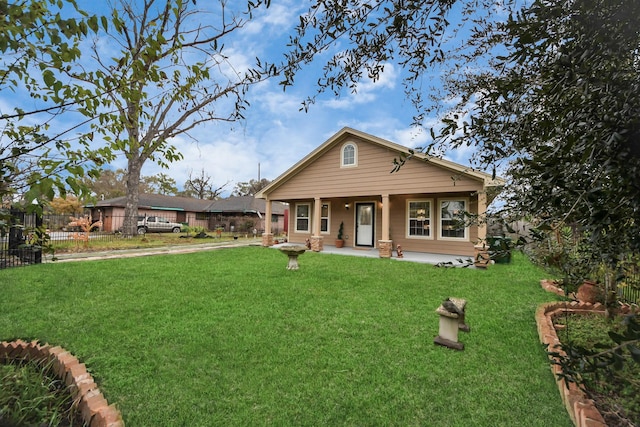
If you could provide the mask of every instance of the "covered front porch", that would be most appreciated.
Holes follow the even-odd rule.
[[[334,249],[341,225],[344,248],[359,251],[365,251],[381,258],[392,258],[398,249],[407,252],[473,257],[475,244],[483,239],[486,233],[484,224],[474,224],[460,228],[454,225],[452,205],[473,213],[483,212],[486,208],[486,200],[483,194],[468,192],[448,192],[450,193],[394,194],[365,195],[346,197],[316,197],[312,199],[289,199],[289,228],[287,238],[290,243],[309,244],[311,251],[320,252]],[[275,239],[270,229],[266,229],[263,238],[263,246],[272,246]]]
[[[440,264],[446,264],[450,263],[454,266],[461,266],[466,265],[469,260],[473,262],[471,258],[458,255],[417,252],[410,251],[402,253],[402,257],[398,257],[397,252],[394,252],[390,258],[394,260],[400,261],[420,263],[435,265]],[[326,254],[375,258],[380,258],[378,250],[373,248],[360,248],[346,247],[338,248],[333,245],[325,245],[324,250],[319,253]],[[272,245],[272,247],[277,249],[282,246],[290,244],[288,243]],[[476,268],[472,266],[470,268]]]

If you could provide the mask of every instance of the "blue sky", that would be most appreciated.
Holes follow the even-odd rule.
[[[348,126],[408,146],[416,146],[424,143],[424,136],[409,127],[414,111],[410,103],[404,99],[399,69],[390,64],[386,67],[381,79],[375,83],[364,80],[356,94],[346,93],[337,99],[331,94],[324,95],[306,112],[300,111],[301,103],[306,97],[315,93],[315,83],[320,75],[322,64],[319,60],[304,70],[296,80],[296,84],[284,91],[275,78],[251,89],[248,98],[251,105],[244,120],[231,126],[223,123],[207,123],[190,133],[199,143],[185,142],[179,146],[185,160],[171,164],[171,175],[181,184],[191,170],[198,172],[203,168],[218,186],[232,180],[227,188],[232,189],[235,183],[258,178],[258,163],[261,178],[274,179],[342,128]],[[304,12],[304,1],[274,0],[268,9],[238,34],[235,43],[226,43],[227,54],[238,68],[251,63],[256,55],[271,61],[281,60],[287,40],[300,13]],[[162,171],[157,167],[150,164],[143,170],[143,174],[154,174]]]
[[[232,124],[211,122],[203,124],[189,132],[189,137],[184,136],[171,141],[184,156],[183,160],[172,163],[168,171],[149,161],[143,169],[143,175],[167,174],[176,180],[179,187],[187,180],[190,172],[197,176],[203,169],[216,187],[229,182],[223,195],[228,195],[236,183],[259,178],[274,179],[342,128],[348,126],[409,147],[423,146],[427,140],[426,134],[410,127],[414,111],[410,102],[404,98],[401,68],[388,63],[379,81],[362,81],[356,94],[346,92],[338,99],[329,93],[323,96],[306,112],[300,111],[301,102],[316,91],[315,83],[320,76],[323,56],[299,75],[294,86],[283,91],[276,78],[253,87],[247,97],[251,105],[245,114],[246,120]],[[253,65],[255,56],[274,62],[281,60],[288,37],[298,19],[298,15],[306,10],[308,3],[297,0],[272,0],[270,8],[259,12],[249,24],[225,41],[225,50],[234,68],[241,70]],[[458,152],[448,152],[446,158],[466,165],[470,154],[468,149]],[[94,8],[109,4],[91,0],[80,0],[80,6],[92,12],[105,12]],[[425,88],[438,78],[437,69],[432,75],[423,76]],[[111,164],[112,168],[126,168],[126,160],[122,156]],[[9,103],[5,94],[0,94],[0,106],[4,111]],[[435,125],[438,121],[435,116],[426,120],[425,126]],[[204,7],[210,3],[199,0],[198,7]],[[210,15],[203,14],[203,19],[211,19]]]

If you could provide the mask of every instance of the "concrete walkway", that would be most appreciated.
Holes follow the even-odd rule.
[[[433,264],[446,263],[451,263],[455,266],[463,265],[457,260],[462,260],[466,265],[467,259],[474,258],[457,255],[450,255],[429,253],[409,252],[404,252],[402,258],[398,258],[394,250],[394,255],[390,260],[399,261]],[[323,251],[319,254],[332,254],[350,256],[355,256],[375,258],[379,258],[379,250],[376,248],[360,248],[348,247],[336,248],[335,246],[323,245]],[[292,243],[283,243],[285,244],[273,245],[274,248]]]
[[[113,259],[155,255],[164,254],[180,254],[243,246],[261,246],[261,239],[244,240],[219,242],[215,241],[208,241],[207,243],[188,245],[177,245],[145,248],[87,252],[78,252],[56,253],[54,261],[51,255],[45,255],[42,262],[57,262],[86,261],[109,259]]]
[[[148,248],[114,250],[90,252],[79,252],[57,253],[54,261],[51,255],[44,255],[43,262],[55,262],[89,261],[147,256],[163,254],[180,254],[244,246],[261,246],[261,239],[245,239],[237,241],[228,241],[222,242],[210,241],[201,244],[187,245],[178,245]],[[456,255],[447,255],[428,253],[404,252],[403,258],[399,258],[395,254],[390,260],[399,261],[425,263],[430,264],[451,263],[455,266],[461,266],[460,260],[467,261],[468,257]],[[319,254],[331,254],[347,256],[355,256],[375,258],[379,258],[378,248],[358,248],[348,247],[338,248],[326,244],[323,251]],[[286,243],[272,246],[276,249],[283,245],[292,244]]]

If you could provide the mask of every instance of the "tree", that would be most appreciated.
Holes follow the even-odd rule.
[[[52,120],[75,106],[92,101],[91,94],[81,88],[70,84],[56,72],[77,61],[81,54],[79,42],[97,28],[97,17],[89,15],[79,9],[74,1],[61,2],[56,0],[32,0],[20,2],[0,2],[0,53],[2,57],[0,68],[0,90],[4,95],[8,91],[17,93],[12,111],[0,113],[0,195],[5,202],[17,197],[25,199],[27,206],[41,206],[29,203],[37,197],[41,202],[53,199],[55,193],[65,194],[68,187],[79,193],[82,189],[76,185],[75,177],[96,173],[90,162],[100,164],[104,161],[89,146],[90,138],[89,134],[71,135],[82,122],[76,122],[54,130],[51,126]],[[31,97],[29,110],[22,108],[21,103],[25,97]],[[72,138],[77,142],[73,147],[68,140]]]
[[[98,178],[86,177],[82,179],[82,184],[89,190],[93,197],[100,199],[108,199],[126,196],[126,170],[122,169],[113,170],[109,169],[101,170]],[[165,174],[161,173],[154,176],[141,176],[140,179],[139,189],[140,193],[175,195],[178,191],[175,180]]]
[[[472,143],[479,148],[479,163],[486,164],[509,161],[507,172],[511,178],[508,194],[509,205],[517,208],[518,214],[527,213],[553,227],[566,223],[576,224],[588,238],[596,260],[613,270],[624,254],[640,252],[640,95],[640,57],[638,53],[640,34],[636,29],[640,23],[640,3],[629,0],[576,0],[572,1],[537,2],[510,19],[503,27],[509,53],[495,62],[492,73],[486,72],[453,82],[452,89],[467,88],[466,93],[474,93],[475,107],[464,138],[450,139],[454,146]],[[458,125],[451,122],[444,133],[450,135]]]
[[[57,197],[53,199],[50,203],[50,208],[54,214],[66,214],[73,215],[82,213],[84,209],[83,204],[77,197],[69,195],[68,194],[65,198]]]
[[[265,187],[270,184],[270,180],[263,178],[259,180],[252,179],[247,182],[240,182],[236,184],[232,193],[232,196],[254,196],[257,192],[261,190]]]
[[[303,103],[303,109],[307,110],[320,94],[329,91],[339,97],[344,90],[356,92],[359,84],[365,77],[376,81],[388,63],[394,63],[400,66],[404,72],[403,81],[406,95],[416,108],[415,124],[420,124],[429,110],[425,102],[423,76],[435,67],[452,59],[452,54],[470,51],[477,55],[484,53],[489,47],[470,39],[468,44],[462,43],[451,44],[451,40],[475,25],[484,26],[495,14],[496,0],[383,0],[375,2],[362,2],[358,0],[315,0],[305,15],[301,15],[289,43],[291,49],[286,55],[286,65],[283,69],[282,87],[293,85],[299,72],[316,57],[329,58],[324,64],[322,76],[318,80],[316,94],[308,97]],[[503,7],[509,8],[518,3],[517,0],[503,0]],[[452,24],[448,17],[450,13],[456,15],[457,21]]]
[[[111,17],[101,21],[103,38],[96,40],[91,50],[95,68],[91,69],[77,67],[67,72],[69,77],[90,87],[96,96],[101,96],[102,102],[85,106],[81,113],[98,119],[92,124],[94,132],[102,134],[109,150],[123,153],[127,160],[127,195],[123,230],[125,235],[134,235],[136,231],[140,179],[142,167],[148,159],[164,166],[182,157],[171,143],[171,139],[184,134],[200,124],[209,121],[234,121],[240,119],[246,105],[244,96],[249,87],[273,73],[275,69],[242,71],[234,70],[223,51],[224,41],[232,33],[239,31],[251,17],[252,11],[270,2],[249,1],[244,12],[229,11],[226,1],[219,1],[219,12],[203,15],[198,12],[195,2],[146,0],[135,2],[120,0],[111,11]],[[106,44],[119,51],[103,51],[100,47]]]
[[[87,177],[83,178],[83,182],[90,190],[93,196],[100,200],[126,196],[126,186],[125,182],[126,171],[123,169],[112,170],[110,169],[106,169],[101,171],[98,178]]]
[[[187,197],[191,197],[199,199],[210,200],[217,200],[220,196],[223,189],[230,183],[228,182],[219,187],[215,188],[211,181],[211,177],[205,173],[204,169],[202,169],[200,175],[195,177],[192,176],[192,170],[189,174],[189,178],[185,183],[184,188],[186,189],[180,194]]]
[[[142,180],[150,193],[160,194],[165,195],[176,195],[178,191],[176,180],[163,173],[158,173],[160,174],[154,176],[142,177]]]

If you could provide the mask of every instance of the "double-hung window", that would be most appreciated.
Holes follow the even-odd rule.
[[[321,233],[329,233],[330,226],[329,221],[329,204],[324,202],[321,206]]]
[[[430,200],[409,200],[407,212],[408,216],[407,221],[408,226],[407,233],[408,237],[412,237],[431,238],[432,234],[431,227],[431,219],[432,215],[431,202]]]
[[[468,239],[468,227],[465,226],[464,221],[464,214],[467,210],[468,202],[464,199],[448,199],[444,200],[440,200],[440,237],[446,239]]]
[[[296,212],[295,231],[298,232],[310,232],[310,204],[306,203],[301,204],[296,204],[295,214]]]

